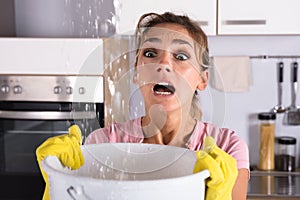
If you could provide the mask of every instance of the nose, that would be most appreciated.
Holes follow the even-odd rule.
[[[172,63],[171,62],[171,54],[169,52],[165,51],[164,51],[160,57],[159,66],[157,68],[157,72],[165,71],[166,72],[171,72]]]
[[[163,70],[167,72],[171,72],[171,70],[168,66],[164,65],[160,65],[157,69],[157,72],[161,72]]]

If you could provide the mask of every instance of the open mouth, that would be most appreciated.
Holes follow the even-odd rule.
[[[170,95],[174,94],[175,90],[175,87],[169,83],[165,82],[161,82],[156,84],[155,84],[153,88],[154,93],[157,95]]]

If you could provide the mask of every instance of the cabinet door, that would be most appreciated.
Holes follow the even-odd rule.
[[[300,11],[300,1],[298,0],[220,0],[218,4],[218,34],[221,35],[237,35],[266,34],[300,34]]]
[[[119,0],[120,4],[119,8],[117,12],[119,19],[117,19],[117,34],[133,34],[140,16],[146,13],[151,12],[162,13],[168,11],[174,12],[178,14],[186,14],[193,19],[199,22],[207,35],[216,35],[216,0],[186,0],[182,1],[172,0],[151,0],[147,1],[139,0]]]

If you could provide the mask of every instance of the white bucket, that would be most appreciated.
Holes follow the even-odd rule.
[[[195,152],[182,148],[162,145],[131,143],[104,143],[106,144],[88,145],[83,145],[82,149],[86,163],[78,170],[71,170],[63,167],[57,157],[53,156],[49,156],[44,159],[42,165],[49,177],[51,199],[60,200],[94,200],[98,199],[113,200],[164,200],[168,199],[177,200],[190,199],[205,200],[205,180],[209,175],[208,169],[193,175],[193,170],[196,159]]]

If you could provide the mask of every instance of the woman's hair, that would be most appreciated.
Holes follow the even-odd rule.
[[[166,12],[162,14],[152,13],[147,13],[141,16],[137,25],[136,32],[136,40],[137,50],[136,54],[137,56],[140,49],[141,41],[145,33],[147,33],[149,29],[157,25],[161,24],[170,23],[177,24],[183,26],[187,30],[189,34],[194,40],[195,51],[199,65],[200,69],[200,73],[208,69],[209,65],[209,53],[207,37],[206,35],[197,22],[192,20],[188,16],[182,15],[177,15],[170,12]],[[197,90],[195,92],[190,112],[192,116],[196,119],[201,119],[202,115],[201,109],[199,105],[199,100],[197,96]],[[137,64],[137,57],[136,55],[135,65]]]

